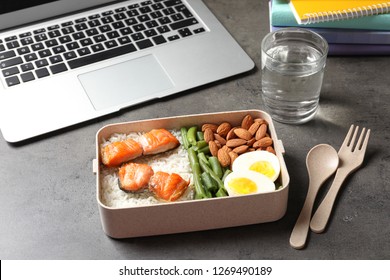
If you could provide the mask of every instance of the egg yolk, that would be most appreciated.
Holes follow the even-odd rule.
[[[271,163],[270,163],[266,161],[257,161],[250,166],[249,170],[255,171],[264,175],[270,178],[271,178],[275,175],[275,171]]]
[[[257,191],[257,187],[256,183],[251,180],[247,178],[235,178],[228,182],[229,187],[235,192],[239,194],[249,194],[254,193]]]

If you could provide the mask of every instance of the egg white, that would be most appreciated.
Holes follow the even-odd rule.
[[[255,151],[251,152],[245,153],[238,156],[233,163],[232,168],[233,172],[237,171],[250,170],[250,167],[255,163],[263,161],[268,163],[272,166],[273,174],[262,174],[267,176],[270,180],[274,182],[279,176],[280,172],[280,165],[279,160],[276,155],[267,151]]]
[[[229,195],[230,196],[234,196],[259,193],[270,192],[275,190],[275,185],[273,181],[272,181],[266,176],[257,172],[249,170],[241,170],[239,171],[234,171],[227,176],[224,181],[224,186]],[[234,186],[232,186],[232,182],[237,179],[239,180],[243,178],[248,179],[256,185],[256,189],[251,192],[243,192],[234,188]]]

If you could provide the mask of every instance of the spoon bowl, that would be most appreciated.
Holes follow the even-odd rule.
[[[309,185],[307,195],[302,209],[290,237],[290,245],[296,249],[302,249],[305,245],[307,237],[310,221],[313,205],[318,192],[323,183],[337,170],[339,163],[339,158],[336,150],[332,146],[325,144],[319,144],[311,149],[308,153],[306,158],[306,162],[309,178]]]

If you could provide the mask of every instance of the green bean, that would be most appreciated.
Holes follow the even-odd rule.
[[[195,146],[197,142],[196,137],[197,127],[195,126],[188,128],[187,134],[188,142],[193,146]]]
[[[219,178],[222,178],[223,174],[222,168],[219,161],[217,157],[213,156],[211,156],[208,161],[210,164],[211,168]]]
[[[181,128],[182,141],[185,149],[187,150],[190,146],[189,141],[188,143],[187,133],[187,129],[184,127]]]
[[[190,164],[192,171],[195,190],[195,198],[198,199],[208,198],[210,195],[206,193],[201,181],[201,170],[198,158],[197,157],[196,153],[191,147],[189,150],[188,148],[188,153]]]
[[[203,141],[204,139],[204,133],[201,131],[197,131],[197,135],[196,133],[197,139],[199,141]]]
[[[209,192],[214,193],[218,191],[218,187],[214,180],[212,178],[209,173],[205,172],[204,171],[201,175],[201,177],[203,184],[207,189]]]
[[[223,197],[228,196],[228,195],[224,188],[219,188],[219,189],[215,195],[217,197]]]
[[[224,182],[227,176],[231,173],[232,173],[232,170],[228,169],[226,169],[222,178],[223,183]]]
[[[215,180],[218,185],[219,188],[224,188],[223,182],[221,180],[215,173],[207,164],[207,163],[202,160],[199,161],[201,169],[209,173],[211,177]]]
[[[202,160],[208,163],[208,160],[205,154],[201,152],[198,152],[197,155],[199,160]]]
[[[210,152],[209,146],[208,145],[204,147],[197,150],[198,154],[200,153],[209,154]]]
[[[197,140],[196,147],[198,147],[198,149],[204,148],[204,147],[208,146],[208,143],[207,142],[203,140],[199,140],[198,142]]]

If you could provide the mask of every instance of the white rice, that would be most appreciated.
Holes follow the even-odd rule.
[[[138,193],[129,193],[122,191],[119,187],[119,181],[117,173],[119,168],[108,168],[102,165],[101,168],[100,187],[100,199],[103,204],[109,207],[118,208],[133,207],[164,203],[163,201],[156,199],[152,192],[148,190]],[[152,167],[153,171],[156,172],[161,171],[169,173],[176,173],[186,180],[191,180],[187,190],[179,200],[192,200],[194,196],[192,173],[189,162],[187,152],[181,144],[180,146],[172,150],[160,154],[148,156],[143,156],[132,161],[134,162],[147,164]],[[101,145],[102,147],[112,142],[124,140],[128,138],[131,138],[137,141],[141,134],[142,133],[131,133],[129,134],[114,134],[108,139],[103,141]],[[180,131],[172,130],[171,132],[182,144],[182,140]]]

